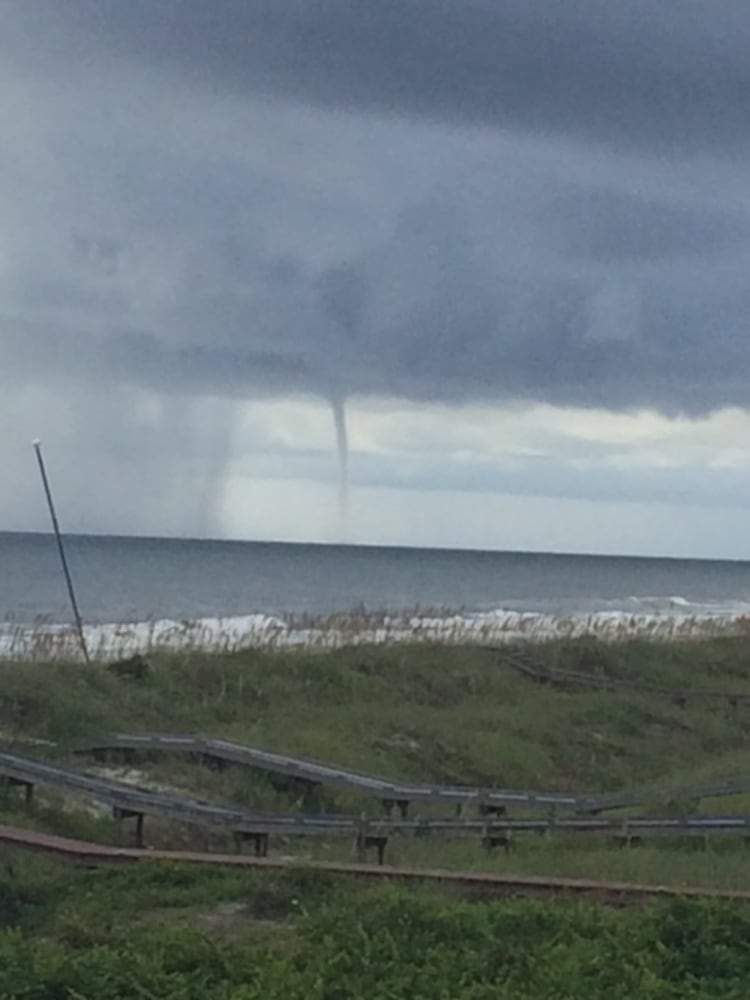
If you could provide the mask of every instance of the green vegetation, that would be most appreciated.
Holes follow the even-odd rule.
[[[33,737],[56,745],[37,747],[40,756],[64,753],[73,746],[112,730],[198,731],[255,742],[389,775],[431,780],[548,788],[611,789],[652,781],[676,781],[745,768],[750,707],[690,700],[685,708],[651,694],[542,687],[500,665],[491,649],[445,647],[369,647],[318,653],[296,652],[174,655],[154,658],[144,678],[124,676],[98,664],[0,662],[0,729],[6,739]],[[541,663],[681,689],[750,692],[750,643],[741,638],[698,642],[606,644],[589,640],[552,643],[530,648]]]
[[[680,902],[624,911],[568,902],[461,899],[455,890],[364,885],[304,868],[306,860],[352,858],[351,843],[310,841],[271,844],[301,864],[281,874],[157,864],[87,871],[5,851],[0,864],[0,998],[172,998],[182,1000],[409,998],[551,1000],[598,998],[744,998],[748,995],[750,905]],[[651,693],[540,686],[499,662],[492,651],[480,648],[377,647],[334,651],[157,656],[145,668],[112,670],[102,665],[0,663],[0,733],[5,744],[27,754],[93,766],[91,759],[73,757],[73,749],[109,731],[192,731],[244,740],[389,776],[451,782],[596,791],[652,784],[666,788],[748,771],[750,706],[690,697],[684,707]],[[594,838],[521,836],[509,852],[486,852],[475,842],[393,838],[388,848],[390,863],[750,889],[750,854],[742,842],[661,842],[620,850]],[[604,644],[588,640],[540,645],[531,651],[541,664],[678,690],[750,693],[750,645],[739,638],[699,642]],[[210,770],[181,757],[166,756],[109,766],[116,775],[184,790],[190,794],[274,810],[298,810],[300,793],[273,787],[266,776],[242,769]],[[27,808],[13,788],[0,789],[0,821],[111,843],[118,830],[106,812],[44,792]],[[224,836],[147,818],[147,841],[158,846],[228,848]],[[377,810],[377,805],[325,788],[318,804],[328,810]],[[750,812],[750,796],[699,803],[705,811]],[[700,805],[665,798],[651,809],[694,810]]]
[[[682,902],[624,911],[583,904],[518,901],[466,901],[445,892],[347,885],[302,871],[283,875],[233,874],[153,864],[120,870],[77,872],[45,862],[11,857],[0,882],[0,997],[49,998],[196,1000],[434,1000],[585,1000],[589,998],[656,1000],[745,1000],[750,979],[750,907]]]
[[[358,647],[335,651],[175,655],[152,658],[146,668],[113,670],[100,664],[0,662],[0,732],[7,743],[27,753],[91,766],[92,761],[72,756],[72,749],[109,731],[190,731],[236,738],[392,777],[519,787],[601,791],[652,784],[661,789],[746,771],[750,765],[750,705],[694,697],[682,708],[673,699],[629,690],[542,687],[500,662],[492,650],[474,647]],[[604,841],[555,837],[550,841],[520,836],[509,854],[484,852],[478,843],[391,839],[388,861],[546,874],[573,875],[750,888],[750,869],[743,844],[714,842],[703,853],[694,845],[667,844],[617,852]],[[540,664],[676,690],[750,693],[750,642],[730,638],[704,641],[602,643],[590,639],[526,647]],[[262,774],[239,768],[216,771],[199,767],[184,757],[159,756],[123,767],[110,764],[112,775],[167,786],[209,799],[276,811],[321,806],[327,810],[379,812],[379,804],[325,788],[315,803],[303,803],[298,790],[279,790]],[[27,811],[14,790],[0,791],[0,819],[77,837],[113,842],[117,832],[110,818],[87,805],[45,794]],[[147,840],[155,846],[227,849],[230,841],[221,835],[147,818]],[[273,844],[298,860],[352,858],[349,842]],[[750,812],[750,795],[701,803],[702,810]],[[668,801],[667,795],[649,811],[695,811],[697,803]]]

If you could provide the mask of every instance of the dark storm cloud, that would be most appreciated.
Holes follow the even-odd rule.
[[[9,3],[3,45],[19,81],[11,123],[31,152],[5,179],[8,252],[0,278],[0,344],[6,381],[72,377],[121,380],[166,394],[225,395],[314,391],[333,401],[355,393],[444,401],[512,398],[622,408],[637,406],[700,413],[728,403],[748,404],[747,264],[750,259],[749,191],[726,159],[733,186],[725,184],[721,158],[750,136],[748,36],[750,17],[744,4],[683,1],[662,9],[638,0],[624,4],[459,0],[286,1],[70,0],[63,4]],[[609,151],[607,164],[579,145],[571,168],[571,139],[598,139]],[[0,167],[16,153],[11,137],[0,152]],[[292,121],[283,98],[305,106]]]
[[[475,399],[541,399],[552,403],[622,409],[645,406],[668,412],[700,414],[723,405],[750,403],[746,373],[750,360],[745,318],[750,310],[750,293],[737,292],[730,301],[687,291],[673,299],[656,284],[639,295],[640,316],[630,333],[619,326],[615,337],[599,336],[599,325],[592,325],[589,280],[563,279],[527,285],[481,273],[481,263],[447,257],[431,261],[422,275],[412,275],[407,294],[398,284],[400,255],[429,255],[418,237],[406,242],[403,230],[400,241],[358,268],[305,275],[285,288],[287,298],[297,298],[300,308],[282,311],[281,318],[295,317],[298,329],[281,326],[275,309],[259,319],[243,297],[232,303],[230,287],[220,305],[186,288],[176,331],[168,335],[109,327],[105,336],[54,323],[21,322],[18,317],[1,315],[6,372],[78,377],[85,379],[112,379],[146,387],[157,393],[246,397],[259,394],[318,393],[333,399],[345,395],[380,395],[430,401],[463,402]],[[236,316],[212,336],[222,317]]]
[[[268,94],[350,111],[420,116],[433,120],[593,138],[624,146],[655,149],[733,147],[745,144],[750,136],[747,102],[750,94],[750,17],[745,0],[679,0],[657,5],[652,0],[536,2],[525,0],[218,0],[69,0],[64,4],[46,4],[54,26],[74,41],[73,56],[85,62],[97,48],[164,69],[171,67],[189,83],[249,95]],[[24,3],[33,32],[40,31],[39,3]]]
[[[640,196],[578,185],[576,189],[559,195],[549,203],[549,221],[551,232],[558,231],[557,244],[561,253],[579,255],[582,259],[617,265],[633,263],[649,264],[663,260],[743,248],[748,238],[748,223],[734,213],[700,212],[663,203]]]

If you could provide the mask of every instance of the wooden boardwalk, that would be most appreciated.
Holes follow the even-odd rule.
[[[750,903],[750,892],[693,887],[678,887],[581,879],[490,873],[460,870],[402,867],[330,862],[308,862],[303,865],[286,859],[257,858],[231,854],[154,850],[114,847],[56,836],[11,826],[0,826],[0,845],[35,852],[91,867],[121,864],[164,862],[262,871],[309,870],[360,879],[380,879],[409,884],[429,882],[457,887],[463,891],[502,897],[521,896],[588,899],[612,905],[635,905],[666,899],[712,899]]]

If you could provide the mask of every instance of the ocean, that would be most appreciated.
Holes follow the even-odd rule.
[[[380,641],[416,631],[420,637],[470,639],[483,635],[489,640],[526,635],[598,633],[677,634],[734,629],[750,615],[750,562],[270,543],[77,535],[66,537],[66,549],[87,633],[100,652],[120,653],[161,641],[236,646],[268,642],[340,642],[358,632],[357,639]],[[71,614],[54,538],[47,534],[0,533],[0,652],[24,652],[33,637],[50,636],[65,645]]]

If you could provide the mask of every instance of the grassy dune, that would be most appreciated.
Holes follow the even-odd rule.
[[[480,648],[353,648],[327,653],[274,653],[200,654],[155,658],[145,679],[120,678],[101,665],[0,663],[0,729],[5,740],[32,738],[55,744],[39,751],[57,755],[86,740],[112,730],[183,730],[233,737],[391,775],[432,780],[588,790],[614,789],[656,780],[679,780],[744,769],[750,724],[750,708],[694,699],[682,709],[668,699],[631,691],[561,690],[540,686],[497,663],[494,652]],[[702,642],[605,644],[587,640],[540,645],[532,651],[541,663],[689,691],[722,690],[750,693],[750,641],[730,639]]]
[[[661,788],[749,771],[750,707],[694,697],[682,708],[671,699],[637,692],[555,688],[539,685],[498,662],[494,652],[480,648],[377,647],[311,654],[288,652],[169,656],[153,659],[144,679],[122,677],[101,665],[0,663],[0,729],[7,744],[42,757],[73,760],[71,749],[107,731],[190,731],[236,738],[397,778],[535,788],[606,791],[652,783]],[[750,888],[750,870],[742,843],[718,844],[701,853],[694,845],[665,844],[620,852],[600,842],[557,838],[550,842],[521,837],[510,854],[486,854],[477,843],[392,840],[388,858],[397,863],[437,864],[566,875],[582,875]],[[587,640],[539,645],[531,652],[541,664],[678,690],[750,692],[750,643],[737,638],[701,642],[605,644]],[[300,808],[295,798],[275,791],[264,776],[245,770],[210,771],[179,758],[162,757],[133,764],[148,780],[209,798],[277,811]],[[112,841],[115,830],[109,818],[44,795],[29,814],[12,793],[0,799],[2,818],[74,835]],[[157,845],[227,847],[218,835],[176,827],[148,818],[148,839]],[[351,856],[349,843],[281,845],[299,858]],[[329,810],[377,810],[377,804],[324,788],[322,805]],[[750,812],[750,796],[701,803],[702,811]],[[672,803],[670,808],[695,809],[697,803]]]

